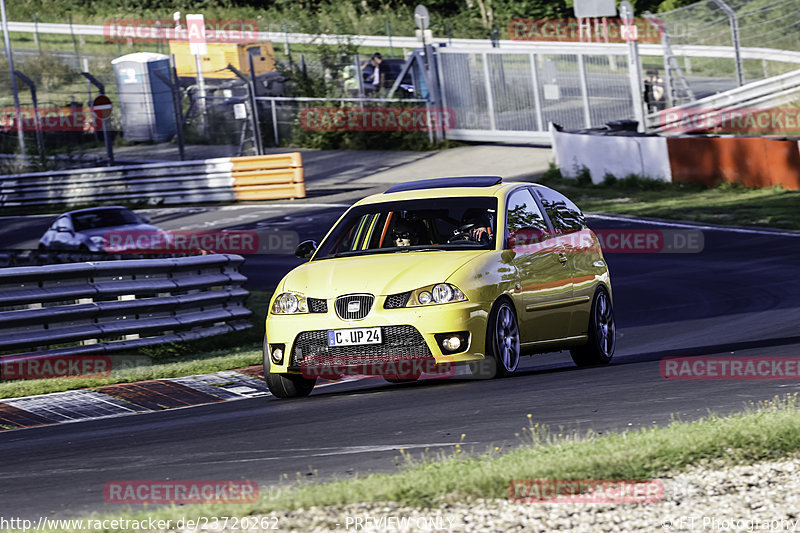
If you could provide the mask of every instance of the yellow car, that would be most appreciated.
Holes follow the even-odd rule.
[[[552,189],[537,184],[503,182],[499,176],[477,176],[414,181],[393,186],[384,193],[362,199],[347,210],[319,244],[306,240],[297,247],[296,255],[310,260],[287,274],[279,284],[269,306],[264,344],[264,369],[268,388],[280,398],[308,396],[319,377],[338,377],[349,374],[381,376],[392,382],[415,380],[423,373],[446,374],[456,365],[469,364],[472,374],[482,379],[509,375],[517,369],[521,355],[568,349],[577,366],[609,363],[615,350],[615,328],[609,272],[596,235],[586,227],[583,214],[569,199]]]

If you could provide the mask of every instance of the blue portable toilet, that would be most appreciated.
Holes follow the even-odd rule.
[[[162,142],[170,140],[176,133],[176,125],[171,88],[154,73],[158,72],[170,80],[169,56],[162,54],[143,52],[138,52],[115,58],[112,62],[118,93],[118,99],[121,111],[123,135],[127,141],[149,141]]]

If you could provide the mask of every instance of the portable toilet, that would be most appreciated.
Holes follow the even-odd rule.
[[[138,52],[115,58],[112,62],[118,93],[118,99],[121,111],[123,135],[127,141],[149,141],[162,142],[170,140],[176,133],[176,123],[171,88],[155,74],[160,73],[169,80],[170,76],[169,56],[162,54],[143,52]]]

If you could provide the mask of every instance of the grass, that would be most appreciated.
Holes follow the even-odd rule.
[[[432,457],[427,453],[416,459],[401,449],[405,464],[397,474],[373,474],[360,478],[315,484],[298,480],[281,487],[262,488],[258,501],[251,504],[226,505],[222,504],[185,506],[147,510],[140,513],[125,511],[114,518],[140,519],[146,516],[156,519],[177,519],[183,516],[241,516],[321,506],[339,506],[364,502],[396,502],[400,504],[426,508],[454,502],[467,502],[479,498],[507,498],[509,482],[516,479],[650,479],[679,471],[695,464],[715,468],[783,457],[800,451],[800,418],[795,394],[747,406],[742,413],[724,417],[712,414],[700,420],[689,422],[674,421],[666,427],[654,427],[599,436],[590,431],[584,435],[560,435],[534,423],[535,417],[530,415],[520,434],[524,445],[509,451],[492,448],[483,453],[464,453],[459,445],[450,453]]]
[[[246,305],[253,311],[252,319],[254,326],[245,330],[194,341],[156,346],[134,352],[127,352],[123,355],[143,355],[153,364],[111,371],[109,377],[76,377],[26,380],[0,381],[0,398],[10,398],[97,387],[111,384],[133,382],[151,379],[162,379],[208,373],[245,367],[262,363],[261,345],[264,334],[264,319],[271,292],[252,291]]]
[[[761,226],[786,229],[800,230],[800,191],[791,191],[779,187],[763,188],[749,188],[736,184],[722,184],[712,188],[705,188],[698,184],[688,183],[668,183],[631,175],[620,180],[608,175],[602,184],[592,185],[590,181],[579,175],[578,179],[564,179],[556,167],[551,167],[539,181],[564,193],[585,211],[692,221],[704,223],[749,226]]]

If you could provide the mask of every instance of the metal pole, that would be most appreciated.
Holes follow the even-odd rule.
[[[116,18],[113,19],[114,25],[114,30],[113,34],[115,35],[115,39],[117,46],[118,51],[118,55],[122,55],[121,52],[121,45],[119,31],[118,27],[117,20]]]
[[[274,139],[276,148],[279,145],[279,133],[277,121],[277,117],[275,101],[274,99],[271,99],[271,114],[272,118]]]
[[[428,127],[428,134],[429,144],[433,146],[433,132],[434,128],[431,122],[430,103],[427,99],[425,103],[426,109],[426,115]],[[441,118],[442,113],[440,113]]]
[[[451,26],[449,21],[446,21],[446,30],[448,38],[448,46],[452,46],[452,37]]]
[[[530,53],[530,61],[534,99],[534,104],[536,108],[536,114],[538,131],[544,131],[543,114],[539,89],[538,71],[535,53]]]
[[[170,55],[170,70],[172,77],[172,84],[174,88],[174,100],[177,114],[176,119],[178,120],[177,127],[177,132],[179,148],[179,152],[181,160],[185,160],[183,129],[184,120],[182,108],[181,91],[175,63],[175,59],[174,55]]]
[[[180,104],[180,89],[178,83],[171,80],[160,72],[154,71],[154,74],[164,83],[168,86],[172,94],[173,106],[173,110],[176,122],[176,131],[179,150],[180,160],[185,160],[185,156],[182,126],[182,114]]]
[[[87,79],[86,85],[87,83],[88,102],[88,107],[91,108],[93,103],[92,86],[91,81]],[[89,72],[88,63],[88,58],[84,57],[83,60],[83,72]],[[96,143],[98,140],[98,135],[96,129],[92,132]]]
[[[256,79],[253,56],[254,55],[248,53],[250,73],[250,91],[254,129],[254,133],[256,137],[256,143],[258,155],[263,155],[264,153],[260,127],[260,123],[258,113],[256,97]]]
[[[13,52],[11,47],[5,3],[5,0],[0,0],[0,10],[2,26],[4,37],[4,43],[9,66],[11,88],[15,107],[17,128],[18,132],[18,138],[20,153],[23,154],[26,152],[24,134],[22,126],[20,106],[13,59]]]
[[[287,26],[285,22],[283,22],[283,27],[285,38],[284,48],[285,54],[291,58],[291,53],[289,41],[288,34]],[[291,64],[291,60],[290,58],[290,62]]]
[[[737,16],[732,8],[722,0],[713,0],[726,14],[730,21],[733,45],[734,49],[738,85],[742,86],[744,82],[740,49],[739,29]]]
[[[27,85],[31,93],[31,97],[34,113],[34,122],[36,137],[40,158],[44,161],[45,153],[43,134],[41,130],[41,122],[39,116],[38,101],[36,87],[33,81],[22,73],[18,71],[14,71],[17,77],[19,77],[21,81]]]
[[[113,149],[108,132],[107,125],[108,118],[102,121],[101,119],[104,138],[109,164],[110,167],[115,164],[114,160]],[[97,80],[94,76],[87,72],[80,73],[98,88],[99,94],[105,95],[105,89],[104,84]]]
[[[578,61],[579,77],[582,98],[583,106],[583,111],[585,127],[590,129],[591,125],[591,120],[590,107],[585,59],[583,54],[577,54]]]
[[[390,54],[390,58],[394,58],[393,48],[392,44],[391,25],[389,20],[387,20],[386,23],[386,30],[389,42]]]
[[[644,132],[644,113],[643,90],[640,60],[637,41],[628,40],[628,64],[630,83],[632,93],[633,111],[635,120],[638,122],[637,131]],[[620,18],[625,23],[633,24],[633,9],[631,3],[627,0],[623,0],[619,5]]]
[[[41,44],[38,31],[38,14],[34,14],[34,38],[40,55],[42,53]]]
[[[482,53],[483,65],[483,69],[485,82],[487,102],[487,110],[489,115],[490,130],[496,130],[496,121],[494,113],[494,104],[492,90],[489,73],[487,53]]]
[[[73,29],[71,13],[68,17],[70,32],[73,42],[77,68],[80,69],[80,59],[78,45]]]
[[[205,136],[206,124],[206,93],[203,73],[202,70],[202,60],[200,55],[195,55],[195,63],[197,76],[198,94],[198,104],[200,111],[199,133],[203,136]]]
[[[364,98],[364,87],[362,71],[361,67],[360,62],[359,54],[356,54],[354,58],[355,70],[358,83],[359,90],[358,94],[359,98]]]
[[[446,92],[446,87],[443,87],[447,82],[442,73],[442,56],[440,55],[436,62],[437,79],[440,81],[437,83],[438,97],[436,104],[441,118],[443,120],[445,113],[449,114],[450,109],[447,107]],[[437,126],[435,130],[437,143],[438,142],[446,139],[447,126],[443,123],[440,125],[437,121]],[[430,92],[429,97],[426,101],[426,105],[430,105]],[[453,125],[455,128],[455,117],[453,117]],[[416,69],[412,69],[412,74],[414,73]],[[414,74],[413,78],[417,78]]]

